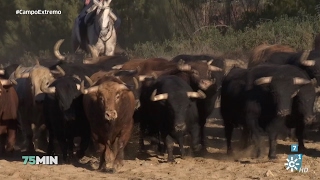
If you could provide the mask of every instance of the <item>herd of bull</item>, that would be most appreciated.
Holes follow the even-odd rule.
[[[205,139],[204,128],[206,121],[220,99],[220,111],[223,119],[227,144],[227,152],[232,153],[231,140],[233,129],[242,126],[242,140],[245,148],[251,139],[255,147],[256,157],[261,156],[260,141],[260,132],[264,131],[268,133],[270,144],[269,159],[276,158],[276,140],[279,133],[290,128],[295,128],[295,134],[298,140],[300,150],[304,148],[303,142],[304,130],[307,125],[316,123],[314,104],[320,81],[320,48],[318,43],[312,51],[297,51],[285,45],[260,45],[253,50],[247,69],[234,65],[228,72],[225,58],[205,55],[179,55],[169,60],[162,58],[138,59],[129,60],[126,56],[101,57],[99,61],[92,64],[75,63],[62,60],[53,63],[43,62],[27,68],[17,64],[12,64],[0,70],[1,78],[0,83],[0,155],[14,150],[17,132],[21,132],[23,139],[22,150],[32,154],[36,148],[44,149],[48,155],[54,155],[56,150],[54,140],[58,141],[63,157],[64,162],[68,163],[73,156],[74,148],[74,137],[81,137],[80,147],[76,154],[77,158],[82,158],[91,145],[100,155],[99,170],[111,169],[115,170],[119,166],[123,165],[124,151],[132,133],[134,123],[139,123],[140,136],[139,140],[140,148],[144,149],[144,137],[150,136],[153,143],[157,143],[160,151],[167,150],[168,156],[168,161],[173,161],[173,146],[175,141],[179,144],[181,155],[185,155],[183,144],[185,135],[191,135],[191,147],[194,153],[201,152],[205,147]]]

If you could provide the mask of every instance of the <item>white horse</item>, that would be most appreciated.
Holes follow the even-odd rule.
[[[114,56],[115,50],[117,40],[116,31],[114,27],[114,22],[117,18],[113,12],[111,11],[110,4],[112,0],[93,0],[92,6],[87,10],[87,14],[85,18],[85,22],[89,22],[92,17],[94,18],[93,24],[87,25],[86,29],[79,29],[79,22],[77,17],[72,32],[72,39],[73,49],[75,53],[79,48],[86,51],[90,53],[93,59],[97,59],[101,55],[110,56]],[[57,58],[63,60],[65,59],[65,56],[61,55],[59,51],[60,46],[64,40],[62,39],[57,42],[54,48],[54,53]],[[80,36],[80,31],[86,31],[85,35]]]

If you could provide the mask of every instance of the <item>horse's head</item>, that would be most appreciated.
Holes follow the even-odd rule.
[[[98,17],[97,19],[101,29],[103,29],[107,27],[110,20],[110,16],[109,15],[111,10],[110,8],[110,4],[112,0],[93,0],[94,5],[98,6],[97,7],[97,12],[96,16]]]

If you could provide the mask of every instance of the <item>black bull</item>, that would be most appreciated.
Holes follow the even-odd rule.
[[[143,134],[146,129],[153,135],[161,136],[161,139],[165,142],[168,153],[168,161],[173,161],[173,143],[174,139],[178,141],[182,155],[185,155],[183,147],[183,135],[190,133],[192,137],[192,147],[195,151],[199,151],[201,148],[199,133],[200,128],[198,118],[198,114],[195,99],[205,98],[204,92],[194,92],[190,86],[183,80],[176,76],[169,75],[160,77],[153,85],[144,88],[141,92],[140,100],[141,104],[140,111],[142,115],[140,125],[141,136],[140,143],[142,150],[143,148]]]
[[[224,120],[228,151],[230,153],[232,152],[231,143],[231,139],[233,128],[241,124],[244,128],[244,135],[252,134],[253,141],[256,147],[256,156],[260,156],[260,136],[259,132],[263,130],[268,132],[270,144],[269,158],[276,158],[276,139],[279,132],[283,131],[284,125],[297,128],[296,134],[298,138],[299,144],[303,149],[303,134],[304,124],[308,123],[314,119],[313,106],[315,95],[315,91],[306,74],[296,67],[289,65],[268,65],[266,64],[255,67],[250,70],[246,70],[237,68],[232,69],[223,82],[221,102],[221,113]],[[244,142],[245,147],[248,143]]]
[[[54,146],[54,139],[55,137],[58,141],[62,151],[64,161],[69,162],[70,159],[73,153],[73,138],[77,136],[81,136],[80,150],[76,153],[79,158],[83,157],[89,145],[90,141],[90,127],[83,108],[82,102],[83,96],[80,90],[80,79],[74,77],[70,77],[66,76],[58,79],[49,86],[51,87],[42,86],[41,88],[43,92],[47,93],[45,97],[44,104],[44,111],[46,123],[47,128],[49,132],[49,143],[48,145],[47,154],[53,155],[55,151]]]

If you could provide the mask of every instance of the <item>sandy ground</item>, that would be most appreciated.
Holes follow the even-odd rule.
[[[305,180],[310,179],[320,179],[320,132],[308,131],[307,135],[313,139],[306,139],[306,146],[308,149],[303,157],[302,168],[308,168],[308,172],[304,173],[294,172],[287,171],[284,166],[288,154],[290,154],[290,146],[293,142],[278,140],[278,160],[272,162],[267,159],[267,154],[268,148],[265,149],[264,158],[258,160],[249,158],[250,148],[245,151],[239,151],[232,157],[226,156],[226,146],[223,127],[220,120],[209,120],[206,126],[207,142],[207,153],[202,157],[188,157],[184,159],[180,159],[178,147],[174,152],[176,156],[175,163],[165,163],[166,154],[162,156],[150,151],[146,153],[138,153],[137,135],[133,134],[131,140],[126,149],[126,156],[125,165],[114,174],[98,172],[91,168],[97,164],[96,159],[91,157],[84,157],[81,161],[76,162],[72,165],[24,165],[20,155],[15,154],[15,157],[7,158],[6,160],[0,159],[0,180],[8,179],[12,180],[25,179],[53,179],[61,180],[68,179],[88,179],[93,180],[106,178],[115,180],[122,179],[138,180],[141,179],[166,179],[164,180],[175,179],[183,180],[192,179],[222,179],[226,180],[233,179],[301,179]],[[239,130],[235,131],[233,144],[236,149],[239,135]],[[267,147],[267,140],[264,145]]]

